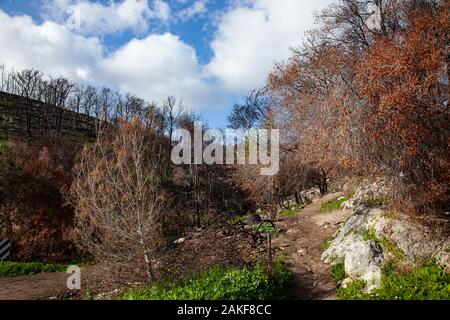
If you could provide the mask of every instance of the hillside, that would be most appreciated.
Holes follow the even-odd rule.
[[[42,135],[61,135],[75,142],[82,142],[94,136],[96,119],[89,116],[64,109],[55,107],[36,100],[26,99],[16,95],[4,92],[0,92],[0,139],[7,139],[17,137],[27,137],[26,122],[26,107],[29,102],[30,110],[31,137],[36,138],[42,137]]]

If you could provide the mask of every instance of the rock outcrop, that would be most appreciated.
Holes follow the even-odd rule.
[[[450,239],[439,235],[429,228],[411,221],[407,216],[400,213],[387,211],[373,205],[373,199],[383,199],[387,191],[387,185],[381,180],[358,189],[353,197],[341,206],[351,211],[350,217],[345,223],[334,235],[327,250],[322,254],[322,260],[330,264],[343,263],[348,276],[353,279],[365,279],[369,291],[379,286],[381,277],[381,268],[386,261],[394,259],[400,264],[411,265],[417,264],[434,258],[446,271],[450,273]]]

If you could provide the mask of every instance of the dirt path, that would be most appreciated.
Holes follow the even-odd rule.
[[[0,300],[12,300],[55,299],[66,293],[66,280],[71,275],[64,273],[44,273],[28,276],[21,276],[9,278],[0,278]]]
[[[322,262],[320,258],[323,252],[323,245],[326,239],[332,235],[338,229],[340,225],[348,217],[348,212],[342,211],[338,211],[327,213],[320,212],[319,209],[321,204],[342,195],[339,193],[334,193],[318,199],[294,216],[288,217],[280,217],[275,224],[283,230],[273,241],[273,246],[288,254],[290,259],[289,262],[297,283],[297,288],[295,294],[295,299],[306,300],[325,300],[336,299],[335,284],[334,280],[329,276],[329,266]]]

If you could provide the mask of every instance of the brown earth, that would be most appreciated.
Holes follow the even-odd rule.
[[[64,273],[43,273],[29,276],[21,276],[10,278],[0,278],[0,300],[27,300],[58,299],[65,295],[67,290],[66,285],[66,280],[71,275]]]
[[[322,262],[320,258],[323,252],[323,244],[339,227],[346,219],[349,213],[345,211],[339,211],[324,213],[319,211],[320,205],[330,200],[343,195],[340,193],[334,193],[315,200],[303,210],[299,211],[297,215],[288,217],[280,217],[276,222],[277,227],[281,228],[282,232],[274,238],[272,243],[275,248],[289,256],[289,264],[294,274],[296,282],[295,299],[304,300],[329,300],[336,299],[336,285],[334,281],[330,276],[330,266]]]

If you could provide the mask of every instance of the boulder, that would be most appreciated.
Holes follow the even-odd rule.
[[[346,273],[352,278],[365,280],[368,285],[368,290],[371,290],[379,286],[381,281],[381,267],[383,263],[383,252],[382,248],[378,243],[371,241],[357,241],[350,245],[344,259],[344,265]]]
[[[386,259],[396,259],[403,264],[414,266],[433,257],[446,271],[450,273],[450,238],[443,236],[439,236],[429,228],[412,221],[406,214],[396,213],[394,217],[380,208],[370,208],[365,205],[366,197],[377,197],[386,192],[382,184],[378,184],[382,191],[378,193],[372,183],[371,188],[363,187],[355,193],[356,197],[347,207],[351,209],[349,218],[335,233],[331,239],[329,247],[322,255],[322,261],[333,264],[343,262],[345,270],[351,279],[364,279],[368,285],[368,291],[380,286],[381,268]]]

